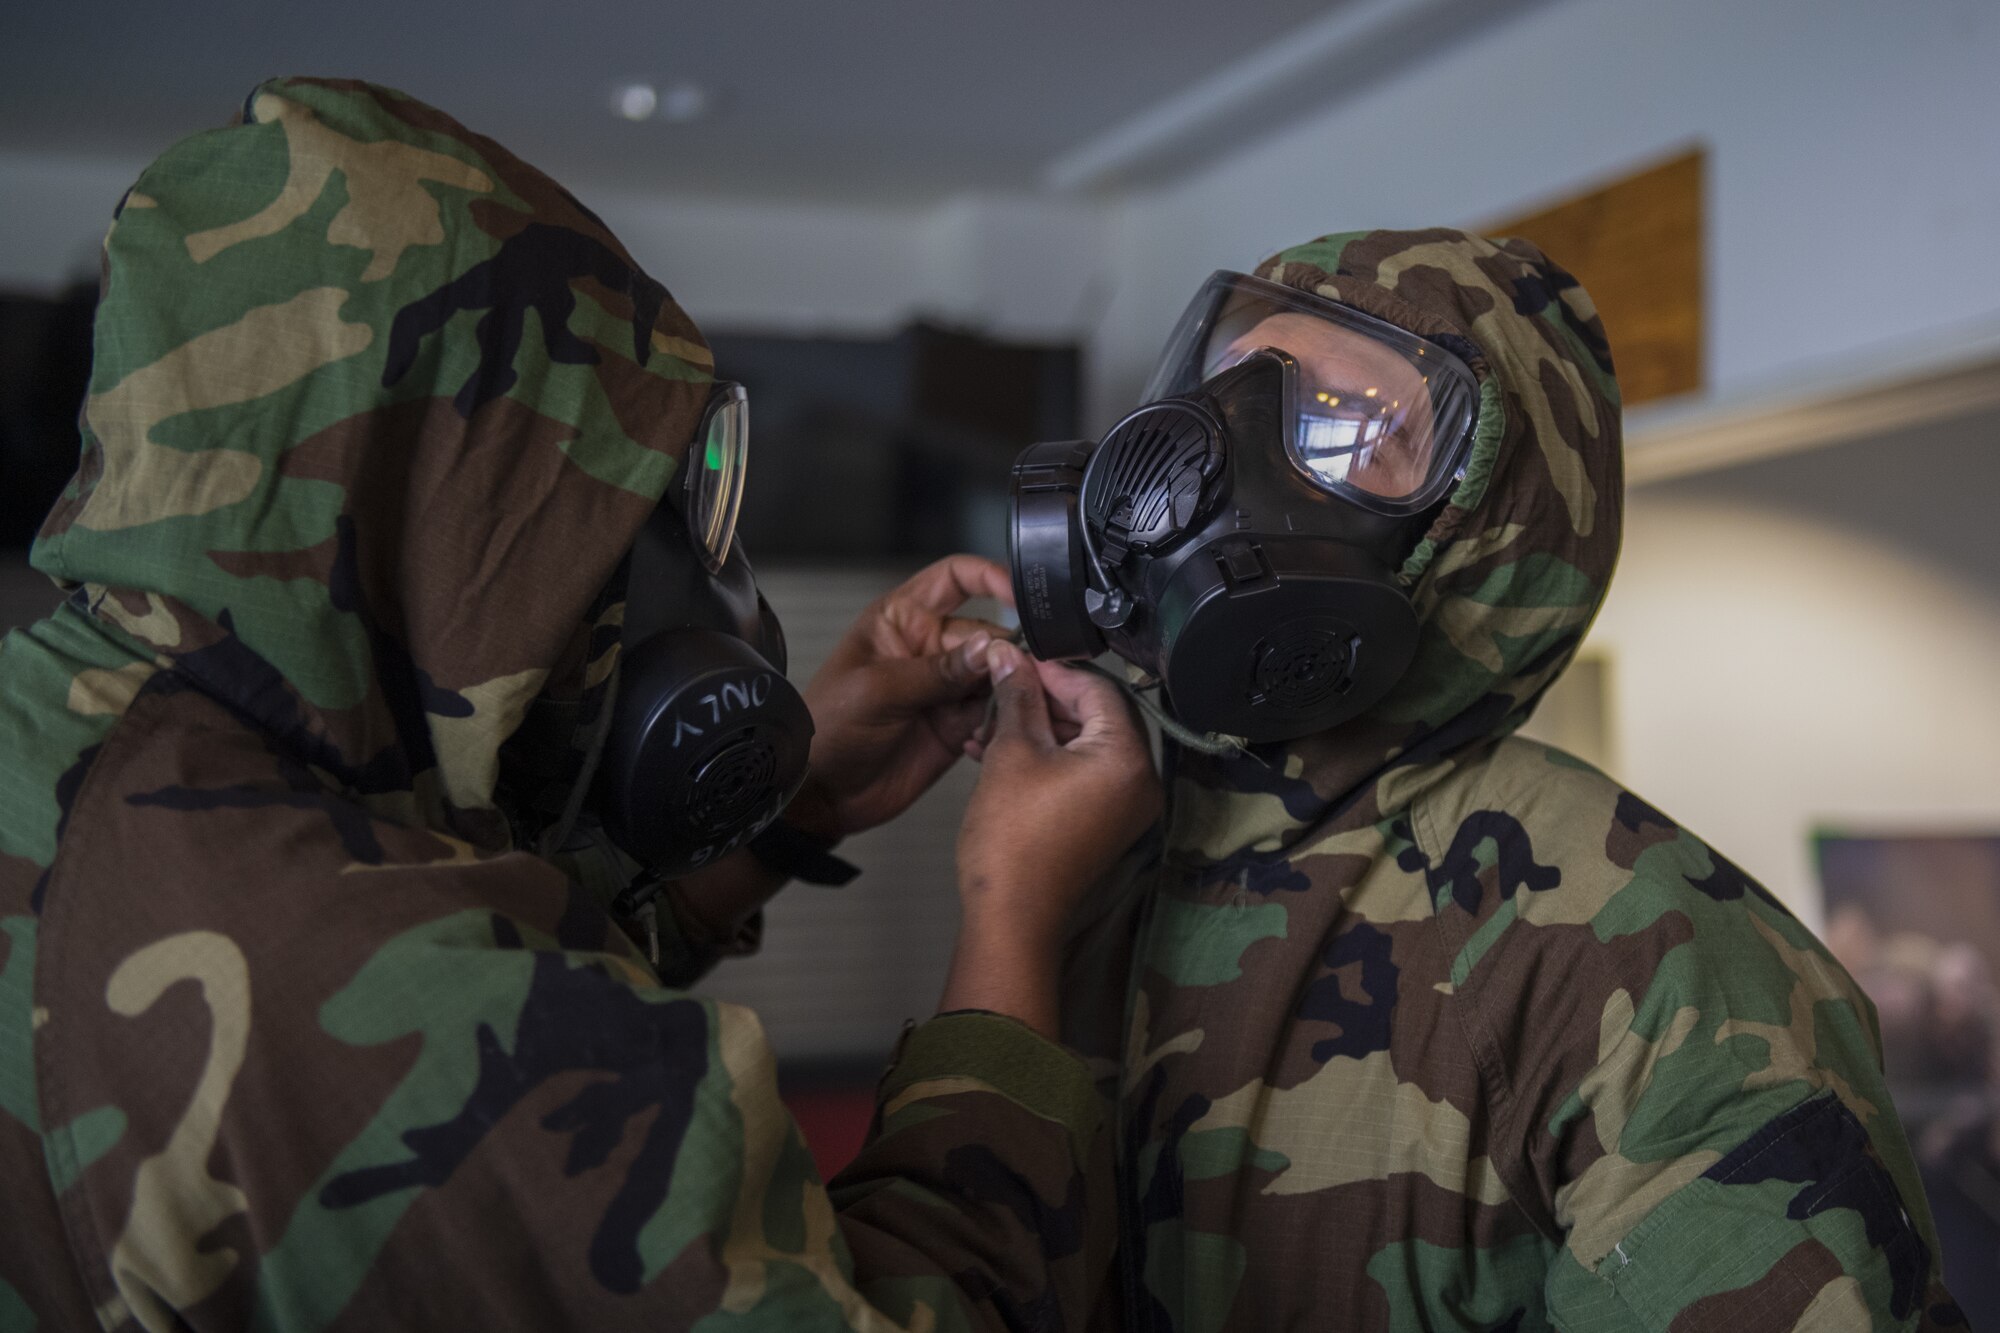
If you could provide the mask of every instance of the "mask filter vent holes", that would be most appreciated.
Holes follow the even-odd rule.
[[[751,735],[721,750],[699,768],[692,778],[688,819],[704,836],[725,837],[764,812],[777,794],[777,755],[771,743]]]
[[[1319,620],[1286,624],[1257,646],[1253,680],[1252,704],[1290,711],[1308,710],[1319,706],[1347,689],[1353,676],[1359,641],[1349,628]]]

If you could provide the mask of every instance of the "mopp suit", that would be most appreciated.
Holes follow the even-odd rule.
[[[831,1196],[775,1093],[771,1054],[752,1015],[681,991],[707,960],[671,938],[657,973],[583,882],[513,844],[501,745],[542,690],[600,690],[616,663],[619,563],[676,472],[711,389],[711,359],[694,326],[592,215],[541,173],[420,102],[360,85],[297,80],[264,85],[235,125],[187,140],[137,181],[109,233],[80,469],[32,556],[74,592],[57,613],[0,645],[0,1328],[390,1329],[946,1328],[1077,1325],[1106,1256],[1083,1224],[1087,1197],[1109,1194],[1110,1160],[1088,1074],[1075,1058],[1007,1019],[966,1013],[917,1027],[885,1080],[878,1135]]]
[[[1075,942],[1063,1000],[1074,1043],[1101,1061],[1119,1140],[1120,1300],[1132,1328],[1202,1333],[1225,1329],[1751,1330],[1958,1327],[1964,1320],[1939,1283],[1938,1241],[1883,1079],[1873,1007],[1808,932],[1760,886],[1668,816],[1569,754],[1510,736],[1570,659],[1605,593],[1618,548],[1621,494],[1619,402],[1604,332],[1584,291],[1531,246],[1442,231],[1333,235],[1272,257],[1258,275],[1331,298],[1458,350],[1481,383],[1476,433],[1464,481],[1400,572],[1423,623],[1413,669],[1379,705],[1333,730],[1242,758],[1170,753],[1170,812],[1162,854],[1105,899]]]

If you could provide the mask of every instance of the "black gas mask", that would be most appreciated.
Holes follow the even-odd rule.
[[[1010,545],[1014,591],[1028,649],[1043,659],[1090,658],[1108,649],[1159,679],[1172,715],[1195,730],[1265,742],[1297,738],[1338,725],[1381,699],[1408,669],[1418,638],[1418,618],[1395,573],[1463,473],[1476,414],[1477,380],[1446,340],[1422,338],[1330,300],[1243,275],[1217,273],[1182,317],[1140,406],[1099,441],[1032,445],[1014,467]]]
[[[657,874],[669,878],[714,861],[753,838],[780,814],[804,781],[813,726],[803,698],[786,677],[787,657],[781,626],[758,590],[747,556],[734,536],[747,452],[747,402],[741,386],[726,384],[717,387],[677,484],[655,509],[626,563],[624,620],[614,703],[603,737],[589,807],[618,847]]]

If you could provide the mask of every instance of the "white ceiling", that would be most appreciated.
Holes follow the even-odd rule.
[[[0,149],[143,161],[182,135],[225,121],[252,84],[277,73],[370,78],[427,99],[567,181],[664,193],[919,204],[969,190],[1080,189],[1171,175],[1251,134],[1396,73],[1537,0],[709,0],[339,0],[7,0],[0,4]],[[628,123],[611,114],[612,89],[632,80],[700,83],[714,95],[714,114],[693,124]]]
[[[655,0],[460,0],[345,0],[335,4],[255,0],[10,1],[0,8],[0,149],[148,158],[179,136],[224,121],[255,81],[282,72],[358,76],[395,86],[436,104],[560,176],[610,186],[755,196],[909,200],[1035,183],[1053,159],[1337,7],[1317,0],[729,0],[696,5]],[[701,81],[718,97],[716,114],[696,124],[626,123],[609,114],[611,87],[633,79]]]

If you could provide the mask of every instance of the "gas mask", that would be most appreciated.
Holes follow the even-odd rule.
[[[1447,340],[1420,337],[1334,301],[1241,274],[1216,273],[1176,327],[1140,406],[1099,441],[1031,445],[1014,464],[1009,554],[1026,647],[1043,659],[1088,659],[1108,650],[1159,679],[1170,714],[1191,729],[1259,743],[1292,739],[1337,726],[1380,700],[1406,671],[1417,645],[1419,619],[1395,572],[1463,474],[1476,416],[1477,379]]]
[[[517,736],[524,766],[540,765],[568,804],[546,840],[559,843],[582,814],[653,879],[674,877],[718,860],[750,840],[776,819],[804,782],[813,725],[803,698],[786,677],[787,655],[781,626],[760,593],[746,555],[734,536],[747,458],[747,398],[740,385],[719,384],[675,484],[657,505],[625,562],[625,596],[612,707],[588,725],[575,702],[539,701]],[[576,790],[575,775],[593,762],[594,776],[587,792]],[[551,757],[568,769],[567,781],[547,769]]]

